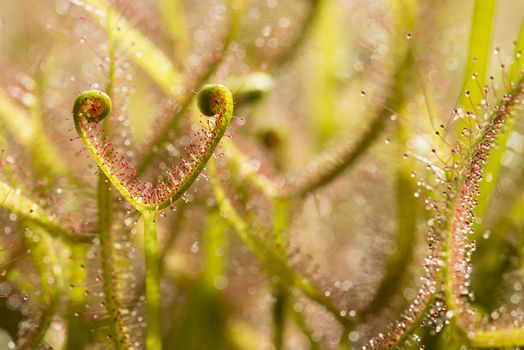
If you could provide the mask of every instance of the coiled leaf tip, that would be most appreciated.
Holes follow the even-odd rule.
[[[200,110],[203,115],[210,117],[214,116],[218,114],[224,114],[224,108],[232,109],[232,106],[229,105],[232,98],[230,97],[231,93],[229,89],[222,85],[218,84],[207,84],[202,87],[197,96],[197,103]]]
[[[99,122],[105,118],[110,114],[112,107],[111,100],[107,94],[101,91],[95,90],[88,90],[81,93],[77,98],[74,105],[73,112],[76,117],[83,116],[86,120]]]

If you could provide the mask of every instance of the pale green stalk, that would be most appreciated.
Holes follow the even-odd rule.
[[[459,106],[467,110],[474,112],[479,109],[479,103],[483,97],[481,89],[484,85],[487,73],[491,48],[492,31],[497,3],[497,0],[475,0],[469,40],[469,50],[462,91]],[[461,139],[461,134],[464,128],[469,128],[472,123],[464,118],[457,121],[455,128],[457,136]]]
[[[146,348],[153,350],[162,350],[162,335],[160,309],[160,279],[156,222],[156,212],[146,211],[141,212],[144,223],[144,243],[146,270],[146,309],[147,313],[146,318],[147,323],[146,334]]]

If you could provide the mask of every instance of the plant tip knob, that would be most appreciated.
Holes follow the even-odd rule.
[[[198,106],[202,114],[206,116],[211,117],[221,113],[224,109],[225,105],[229,103],[228,101],[232,101],[231,91],[224,86],[220,84],[207,84],[202,87],[197,96],[197,100]]]
[[[92,121],[100,121],[107,117],[111,111],[112,105],[110,97],[105,93],[101,91],[97,90],[88,90],[81,93],[77,98],[75,102],[74,109],[74,113],[83,115],[87,120]]]

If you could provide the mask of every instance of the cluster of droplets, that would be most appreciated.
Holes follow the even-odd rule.
[[[310,281],[320,292],[338,311],[339,320],[355,320],[357,316],[357,306],[350,302],[354,300],[358,293],[356,292],[354,283],[350,280],[336,280],[328,276],[322,269],[320,265],[314,263],[314,258],[310,255],[301,251],[300,247],[290,247],[287,252],[286,262],[293,270],[298,271]]]
[[[484,325],[484,330],[490,330],[503,329],[520,328],[524,327],[524,310],[520,308],[511,309],[506,306],[501,306],[493,311],[488,315],[484,316],[482,320],[482,324]]]
[[[420,344],[420,338],[412,332],[419,326],[428,328],[435,332],[439,332],[448,321],[445,316],[447,311],[443,298],[441,285],[439,281],[439,275],[444,264],[442,252],[443,246],[442,238],[446,223],[445,216],[446,211],[445,204],[434,198],[436,190],[443,189],[444,194],[452,190],[450,184],[446,177],[446,172],[451,168],[447,167],[441,168],[427,158],[419,156],[410,152],[403,155],[404,160],[413,157],[424,165],[427,171],[434,175],[434,183],[426,180],[415,171],[411,172],[411,177],[416,179],[417,191],[413,194],[417,198],[423,198],[425,209],[431,213],[431,217],[427,222],[427,235],[428,253],[423,262],[423,273],[420,279],[420,286],[413,299],[407,308],[396,321],[389,324],[385,331],[379,333],[362,346],[363,350],[386,349],[393,348],[401,344]]]
[[[17,344],[19,348],[30,348],[32,344],[31,343],[35,334],[38,334],[39,330],[42,326],[42,320],[45,316],[45,312],[48,310],[38,310],[35,314],[31,315],[31,317],[24,320],[19,323],[18,334],[18,344]],[[44,340],[40,345],[41,348],[46,349],[52,349]]]
[[[431,307],[435,308],[434,315],[429,319],[434,320],[439,318],[440,310],[435,302],[432,306],[432,300],[440,290],[437,281],[437,274],[443,264],[440,258],[440,240],[437,236],[435,226],[430,226],[429,230],[430,250],[430,254],[424,259],[424,274],[421,278],[422,284],[417,293],[414,299],[405,311],[401,315],[398,320],[391,324],[384,333],[380,333],[363,346],[363,350],[380,349],[388,349],[394,347],[400,342],[408,340],[406,336],[410,333],[414,326],[420,323],[425,317],[428,311]],[[437,321],[425,321],[428,325]]]
[[[429,326],[437,333],[458,313],[463,327],[471,330],[475,320],[475,313],[468,302],[474,297],[469,287],[472,273],[471,257],[475,249],[475,242],[468,239],[469,235],[473,233],[475,218],[474,210],[478,203],[476,197],[480,194],[479,183],[482,178],[483,169],[491,150],[495,147],[497,138],[515,106],[520,105],[524,86],[520,83],[514,89],[512,94],[505,94],[498,105],[491,108],[484,98],[481,103],[486,112],[486,119],[478,121],[473,113],[455,109],[453,113],[454,120],[466,120],[472,125],[463,129],[461,134],[472,146],[460,143],[451,150],[453,156],[448,165],[441,169],[424,158],[419,158],[436,176],[438,185],[444,186],[444,203],[428,197],[425,201],[426,209],[436,212],[435,216],[428,221],[429,230],[428,239],[430,253],[424,261],[425,274],[422,278],[422,286],[414,300],[397,321],[390,325],[387,331],[370,340],[364,349],[379,349],[390,348],[406,341],[413,340],[411,333],[415,326]],[[450,271],[452,283],[451,290],[455,303],[456,310],[449,310],[443,300],[441,287],[438,274],[446,263]],[[443,239],[449,230],[451,234],[447,257],[442,255]],[[434,189],[421,179],[418,184],[419,188],[430,192]],[[505,324],[519,323],[520,313],[514,312],[515,316],[505,321]],[[422,191],[416,191],[415,196],[420,196]],[[455,203],[451,209],[448,203]],[[486,323],[487,328],[495,326]]]
[[[457,308],[456,312],[460,314],[458,318],[465,329],[470,328],[475,320],[474,313],[469,303],[473,296],[469,288],[472,271],[471,256],[475,248],[475,242],[468,239],[468,235],[474,233],[473,228],[476,219],[474,210],[478,203],[476,198],[480,193],[479,183],[482,179],[484,167],[491,150],[496,146],[496,138],[500,134],[514,107],[520,105],[524,86],[519,82],[512,93],[504,95],[500,104],[494,107],[492,118],[487,119],[480,130],[462,170],[463,180],[458,192],[452,219],[452,223],[448,265],[451,271],[451,284],[450,288]]]

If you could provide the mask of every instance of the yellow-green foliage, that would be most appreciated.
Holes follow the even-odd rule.
[[[82,0],[0,1],[0,349],[220,349],[452,349],[524,346],[524,196],[524,125],[521,120],[524,97],[524,3],[487,0],[440,2],[425,0],[354,1],[332,0],[160,0],[138,1]]]

